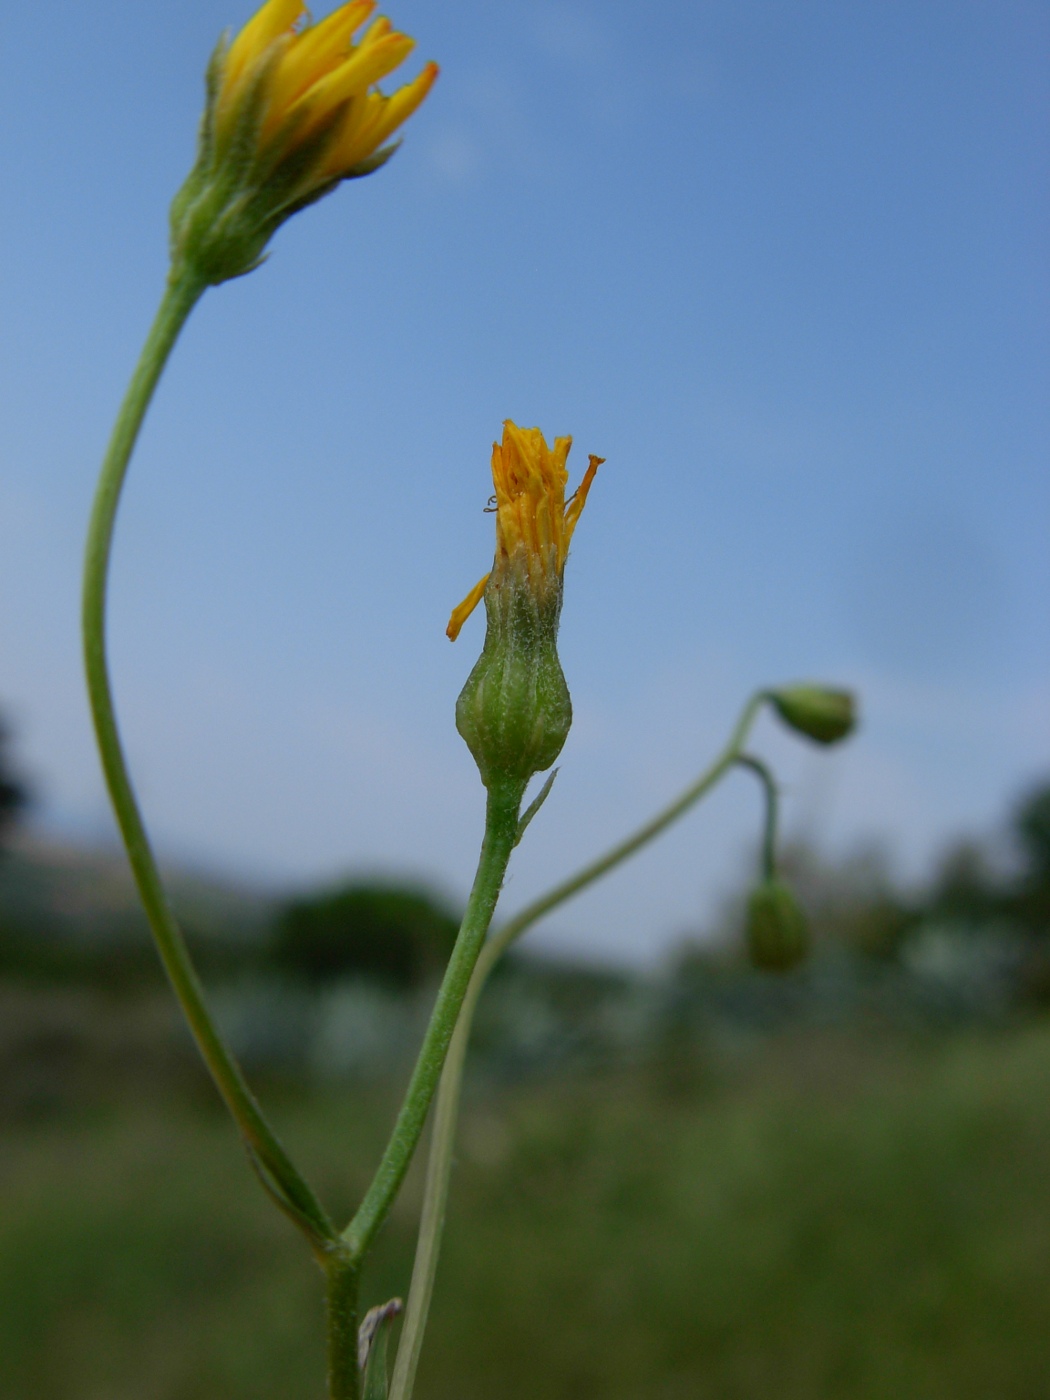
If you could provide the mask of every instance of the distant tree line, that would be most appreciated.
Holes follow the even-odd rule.
[[[783,1017],[877,1006],[885,1011],[939,1019],[1002,1014],[1013,1009],[1050,1006],[1050,782],[1032,788],[1013,809],[1002,839],[985,844],[966,839],[948,851],[929,880],[910,890],[893,878],[888,862],[876,849],[830,862],[802,843],[782,852],[782,870],[807,912],[814,947],[809,961],[788,978],[747,974],[738,901],[730,904],[719,925],[682,946],[669,973],[679,1007],[696,1021],[717,1004],[746,1019],[757,1011]]]
[[[1016,939],[1021,992],[1034,1000],[1050,1003],[1050,784],[1042,784],[1031,791],[1016,807],[1010,825],[1014,866],[1005,872],[998,871],[979,845],[970,841],[959,845],[944,861],[922,914],[962,938],[975,934]]]
[[[274,902],[265,921],[254,911],[232,920],[227,906],[210,911],[199,896],[192,910],[179,910],[187,938],[204,972],[219,977],[269,970],[313,986],[346,977],[365,977],[405,991],[438,979],[448,959],[459,927],[459,914],[430,892],[393,881],[351,881],[317,893]],[[160,969],[128,879],[119,898],[112,898],[113,868],[101,860],[94,880],[101,892],[93,899],[90,873],[51,868],[28,857],[7,866],[0,889],[0,973],[28,974],[40,980],[87,981],[119,988],[160,982]],[[28,804],[28,790],[12,759],[9,728],[0,717],[0,847],[9,838]],[[222,929],[232,922],[239,926],[224,938]]]
[[[925,888],[904,891],[877,859],[825,862],[804,847],[784,851],[784,870],[807,911],[815,938],[812,967],[846,957],[857,968],[913,970],[930,947],[956,947],[960,960],[980,969],[979,949],[1000,980],[1007,974],[1015,1001],[1050,1005],[1050,781],[1035,786],[1017,805],[1008,822],[1008,859],[997,859],[977,842],[963,842],[949,853]],[[209,979],[264,974],[311,988],[357,977],[403,993],[438,981],[450,955],[459,925],[459,911],[427,889],[394,880],[357,879],[270,903],[197,888],[179,910],[190,944]],[[89,857],[50,867],[22,851],[10,852],[0,866],[0,975],[28,975],[42,980],[86,981],[114,987],[161,983],[160,972],[137,901],[120,860],[94,872]],[[752,980],[733,921],[684,948],[668,969],[668,980],[682,990],[713,973],[725,984]],[[0,847],[7,841],[27,803],[27,789],[10,754],[9,730],[0,718]],[[799,988],[810,974],[804,967],[793,984]],[[114,899],[113,888],[122,879],[123,893]]]

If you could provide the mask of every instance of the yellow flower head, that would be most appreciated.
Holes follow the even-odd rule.
[[[539,428],[523,429],[506,420],[502,443],[493,444],[492,473],[495,490],[492,507],[496,516],[496,554],[492,572],[481,579],[452,614],[446,633],[453,641],[482,598],[491,578],[499,582],[511,574],[527,581],[528,589],[538,600],[547,597],[560,602],[561,581],[571,539],[602,457],[591,455],[585,476],[568,503],[565,498],[568,476],[566,462],[573,438],[557,437],[551,450]]]
[[[556,648],[563,589],[563,573],[571,540],[601,459],[593,456],[577,492],[566,502],[567,462],[572,438],[557,438],[550,449],[539,429],[522,429],[507,420],[502,442],[493,446],[492,471],[495,492],[491,505],[496,518],[496,552],[492,570],[453,612],[446,633],[454,641],[465,620],[484,597],[487,623],[483,649],[456,703],[456,725],[474,757],[490,796],[518,803],[531,776],[552,766],[561,751],[572,723],[571,699]]]
[[[417,78],[388,97],[373,86],[400,66],[414,48],[413,38],[393,30],[389,20],[378,17],[355,42],[354,37],[375,10],[374,0],[350,0],[318,24],[310,24],[308,9],[298,0],[268,0],[231,43],[220,61],[215,119],[220,138],[234,127],[240,104],[259,86],[258,139],[261,147],[273,142],[299,147],[323,127],[329,129],[325,152],[314,173],[319,183],[349,177],[382,146],[424,100],[438,74],[437,64],[429,63]]]
[[[195,167],[172,206],[172,260],[207,285],[240,275],[256,267],[273,232],[283,221],[345,180],[370,174],[386,162],[397,147],[389,139],[424,100],[438,75],[437,65],[428,63],[414,80],[387,96],[375,86],[404,62],[415,42],[379,17],[358,34],[373,15],[375,0],[351,0],[314,25],[301,0],[268,0],[235,38],[222,38],[209,64],[206,104]]]

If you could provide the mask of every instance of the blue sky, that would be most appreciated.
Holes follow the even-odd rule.
[[[391,166],[306,212],[280,232],[261,271],[207,294],[177,350],[142,438],[119,523],[110,623],[118,700],[139,789],[159,846],[172,857],[281,887],[370,868],[423,874],[459,894],[469,885],[481,821],[481,787],[451,721],[455,697],[481,645],[480,616],[452,647],[442,635],[448,612],[490,562],[488,448],[504,417],[574,437],[577,474],[591,451],[606,457],[569,561],[561,650],[577,713],[554,794],[517,856],[505,906],[511,909],[658,807],[704,763],[753,687],[811,675],[857,687],[865,725],[848,750],[817,754],[762,725],[755,741],[784,777],[786,824],[834,851],[878,839],[913,873],[958,832],[991,830],[1020,788],[1050,768],[1050,711],[1046,109],[1050,12],[1042,2],[685,0],[645,12],[623,3],[401,3],[389,13],[443,73]],[[76,627],[80,547],[98,458],[165,276],[166,207],[190,165],[205,60],[219,32],[251,13],[242,0],[43,0],[5,12],[0,60],[0,143],[7,193],[0,215],[0,698],[41,795],[39,821],[81,838],[110,831],[82,695]],[[555,918],[536,940],[576,952],[646,959],[701,922],[737,877],[756,826],[756,795],[741,775],[654,851]]]

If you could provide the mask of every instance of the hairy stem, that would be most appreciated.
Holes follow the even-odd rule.
[[[325,1260],[326,1286],[328,1400],[359,1400],[361,1384],[358,1356],[360,1265],[351,1259],[344,1246],[335,1246]]]
[[[267,1122],[209,1013],[201,986],[180,929],[170,907],[134,793],[120,741],[106,656],[106,608],[108,575],[115,519],[127,468],[148,406],[177,337],[205,287],[201,282],[184,274],[170,280],[119,412],[100,473],[89,526],[84,567],[82,625],[87,685],[99,752],[115,814],[137,886],[165,971],[212,1077],[272,1195],[315,1244],[336,1238],[335,1230],[313,1192],[298,1172]]]
[[[508,946],[538,920],[646,846],[708,793],[737,761],[766,695],[759,692],[746,703],[723,751],[710,767],[667,807],[623,841],[523,909],[488,940],[477,960],[448,1052],[437,1095],[433,1131],[429,1151],[420,1230],[405,1316],[388,1400],[411,1400],[434,1283],[445,1217],[463,1073],[474,1011],[488,976]]]
[[[504,788],[493,785],[488,794],[485,834],[476,875],[457,940],[447,967],[401,1110],[379,1167],[358,1211],[342,1236],[353,1259],[360,1260],[365,1255],[396,1197],[419,1140],[470,981],[489,928],[518,831],[518,816],[524,784],[514,783]]]

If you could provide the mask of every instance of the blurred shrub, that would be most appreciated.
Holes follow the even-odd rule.
[[[1023,932],[1025,947],[1021,970],[1023,989],[1029,1000],[1041,1006],[1050,1005],[1050,783],[1044,783],[1032,790],[1019,804],[1014,813],[1012,832],[1021,863],[1019,878],[1006,903],[1005,913]]]
[[[1045,883],[1050,883],[1050,784],[1045,784],[1035,789],[1021,804],[1017,811],[1015,819],[1015,829],[1027,857],[1030,876],[1039,878]]]
[[[16,775],[11,765],[8,752],[9,738],[7,726],[0,717],[0,844],[8,833],[15,820],[28,803],[28,793],[24,784]]]
[[[1050,783],[1035,789],[1018,807],[1014,820],[1014,835],[1021,850],[1023,863],[1016,903],[1016,913],[1030,933],[1045,940],[1050,938]]]
[[[352,883],[310,898],[296,900],[283,907],[276,921],[274,956],[281,969],[315,983],[356,975],[373,978],[398,988],[409,989],[440,977],[455,942],[460,920],[431,894],[389,883]]]

